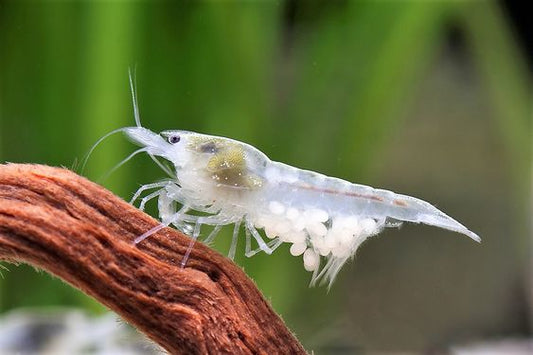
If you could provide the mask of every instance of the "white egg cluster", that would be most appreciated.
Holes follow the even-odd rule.
[[[271,239],[278,237],[282,242],[291,243],[290,253],[295,256],[303,255],[304,266],[307,271],[315,271],[320,267],[320,257],[332,257],[340,259],[346,259],[352,255],[360,244],[368,237],[379,232],[381,227],[374,219],[351,216],[332,216],[322,209],[312,208],[303,210],[289,207],[278,201],[271,201],[268,206],[268,212],[255,217],[254,224],[256,228],[263,228],[267,237]]]

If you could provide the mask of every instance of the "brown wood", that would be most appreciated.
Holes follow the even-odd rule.
[[[0,166],[0,259],[15,262],[25,262],[43,269],[61,278],[101,302],[173,354],[205,354],[209,353],[254,354],[304,354],[305,350],[262,296],[254,284],[236,264],[201,243],[196,243],[185,268],[180,268],[179,264],[189,244],[190,238],[173,229],[165,228],[136,246],[132,244],[133,239],[159,223],[155,220],[98,185],[68,170],[40,165],[7,164]]]

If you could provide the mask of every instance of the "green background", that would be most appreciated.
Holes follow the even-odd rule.
[[[65,166],[81,173],[80,162],[96,140],[113,129],[134,125],[128,82],[128,68],[135,68],[142,123],[150,130],[181,129],[236,138],[258,147],[274,160],[425,199],[468,226],[483,238],[481,246],[457,234],[423,226],[405,226],[399,230],[389,230],[365,243],[354,261],[345,267],[329,293],[325,288],[307,288],[310,275],[303,269],[302,260],[291,256],[284,246],[273,255],[244,258],[241,251],[237,259],[307,349],[322,353],[364,350],[428,350],[484,338],[527,335],[529,327],[530,167],[531,75],[504,11],[493,2],[361,2],[350,1],[134,2],[48,2],[0,1],[0,160]],[[105,309],[64,283],[30,267],[7,265],[0,283],[0,312],[22,307],[59,305],[83,307],[97,314]],[[165,175],[146,157],[135,158],[105,179],[101,177],[135,148],[120,135],[105,140],[91,156],[83,174],[128,200],[140,185],[157,180]],[[231,229],[219,238],[218,248],[225,254]]]

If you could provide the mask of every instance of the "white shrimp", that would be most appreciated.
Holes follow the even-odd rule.
[[[202,225],[209,225],[215,227],[205,241],[212,241],[223,225],[234,225],[233,237],[230,248],[229,257],[234,257],[241,224],[244,225],[246,244],[245,255],[249,257],[260,251],[270,254],[282,243],[290,243],[290,253],[295,256],[303,255],[304,268],[312,273],[311,286],[319,281],[330,286],[347,260],[353,257],[360,244],[369,237],[377,234],[387,227],[398,227],[404,222],[421,223],[461,233],[480,243],[480,237],[430,204],[420,199],[346,181],[272,161],[264,154],[252,146],[232,139],[177,130],[170,130],[157,134],[141,126],[133,84],[132,91],[137,127],[130,127],[121,129],[132,141],[142,147],[138,152],[146,152],[161,166],[155,157],[161,157],[171,163],[174,171],[165,170],[173,177],[168,180],[142,186],[134,196],[132,202],[141,196],[145,190],[156,189],[141,199],[140,209],[151,199],[157,198],[161,225],[141,235],[134,243],[138,243],[161,228],[171,225],[192,236],[194,241],[199,237]],[[258,245],[257,249],[252,249],[252,237]],[[188,252],[183,260],[182,265],[187,261]]]

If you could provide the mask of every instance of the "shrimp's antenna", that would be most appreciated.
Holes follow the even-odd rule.
[[[126,127],[122,128],[116,129],[104,135],[104,136],[97,140],[90,149],[84,158],[82,162],[82,164],[80,174],[83,174],[83,172],[87,163],[89,158],[97,146],[104,140],[110,136],[120,132],[122,132],[128,128]]]
[[[97,182],[101,182],[103,180],[107,179],[110,175],[127,162],[131,159],[136,155],[143,152],[146,152],[148,148],[144,147],[137,150],[132,153],[116,165],[109,171],[97,180]]]
[[[136,89],[135,68],[132,73],[131,67],[129,70],[129,77],[130,89],[132,98],[134,113],[135,122],[137,126],[137,127],[141,127],[140,116],[136,91]]]

